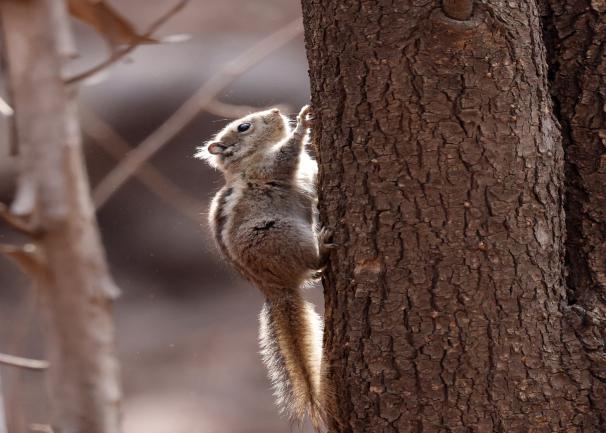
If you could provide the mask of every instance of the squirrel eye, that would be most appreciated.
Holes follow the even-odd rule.
[[[251,127],[251,123],[247,122],[246,122],[239,125],[238,124],[237,131],[241,133],[246,131]]]

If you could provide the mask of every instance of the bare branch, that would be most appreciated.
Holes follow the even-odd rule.
[[[66,2],[64,1],[52,3],[50,7],[50,15],[52,20],[58,23],[68,23],[64,26],[58,26],[57,36],[56,41],[58,54],[66,59],[77,57],[77,50],[75,40],[72,33],[69,18],[69,14]]]
[[[65,79],[65,83],[70,85],[86,79],[111,66],[140,46],[149,37],[162,25],[178,12],[185,7],[189,0],[180,0],[179,2],[156,20],[141,36],[141,37],[123,49],[113,52],[109,58],[88,70]]]
[[[181,189],[152,165],[146,162],[135,176],[152,192],[187,218],[196,224],[200,224],[200,213],[207,205]],[[89,136],[94,139],[95,143],[117,161],[123,158],[132,148],[129,143],[98,115],[86,105],[80,104],[80,111],[84,132]]]
[[[198,89],[196,93],[191,97],[156,130],[123,159],[99,184],[92,195],[98,208],[102,207],[115,191],[127,181],[140,167],[173,138],[209,104],[213,102],[217,96],[222,90],[248,70],[271,54],[291,41],[302,33],[302,26],[301,19],[297,18],[270,35],[260,41],[225,65]]]
[[[38,371],[44,370],[49,367],[49,362],[42,360],[38,360],[0,353],[0,364],[8,366],[21,368]]]
[[[46,262],[39,248],[34,244],[29,243],[22,246],[18,246],[6,244],[0,244],[0,254],[4,255],[16,263],[25,274],[37,279],[46,277],[47,273]]]
[[[38,238],[42,235],[42,231],[38,228],[35,228],[31,223],[27,221],[23,218],[13,214],[10,211],[4,203],[0,203],[0,220],[4,221],[7,225],[16,231],[34,239]]]

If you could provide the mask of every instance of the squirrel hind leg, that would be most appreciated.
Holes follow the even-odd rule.
[[[245,242],[235,242],[237,246],[241,246],[236,254],[241,262],[249,269],[255,269],[267,287],[279,287],[281,292],[284,287],[297,288],[310,276],[310,271],[314,270],[317,262],[318,250],[315,238],[311,232],[293,222],[286,220],[278,220],[273,223],[272,227],[261,231],[257,230],[247,231]]]

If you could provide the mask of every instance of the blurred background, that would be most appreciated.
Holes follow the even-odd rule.
[[[223,182],[217,172],[192,157],[195,148],[223,127],[239,111],[216,103],[209,111],[203,111],[151,159],[146,184],[134,177],[107,199],[98,212],[99,225],[114,278],[123,292],[116,304],[117,339],[124,389],[124,421],[126,433],[266,433],[299,430],[278,414],[258,351],[256,318],[262,303],[261,295],[224,265],[209,237],[205,218],[209,201]],[[95,188],[117,163],[115,155],[124,150],[125,143],[112,134],[117,133],[134,147],[153,132],[208,80],[224,71],[227,63],[300,16],[300,3],[295,0],[192,0],[153,34],[163,43],[140,45],[123,59],[82,83],[79,94],[84,142],[91,185]],[[217,95],[219,102],[263,108],[280,104],[292,115],[309,99],[307,67],[302,32],[298,32],[290,41],[237,73],[237,78]],[[0,256],[0,352],[44,359],[36,295],[27,279],[13,264]],[[43,374],[1,367],[11,424],[23,427],[48,423]],[[66,77],[86,70],[109,57],[108,45],[93,28],[76,20],[72,22],[80,55],[67,64]],[[175,4],[176,0],[116,0],[108,2],[142,32]],[[14,188],[15,162],[11,156],[5,135],[0,142],[0,201],[10,204]],[[0,226],[0,242],[13,242],[21,240],[13,233]],[[321,293],[316,286],[308,294],[321,311]]]

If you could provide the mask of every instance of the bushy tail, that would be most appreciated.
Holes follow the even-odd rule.
[[[280,295],[273,295],[266,300],[260,315],[260,343],[263,360],[268,370],[268,375],[272,383],[277,403],[281,411],[292,419],[301,421],[307,413],[317,432],[324,421],[321,393],[322,321],[311,304],[303,300],[297,290],[284,290]]]

